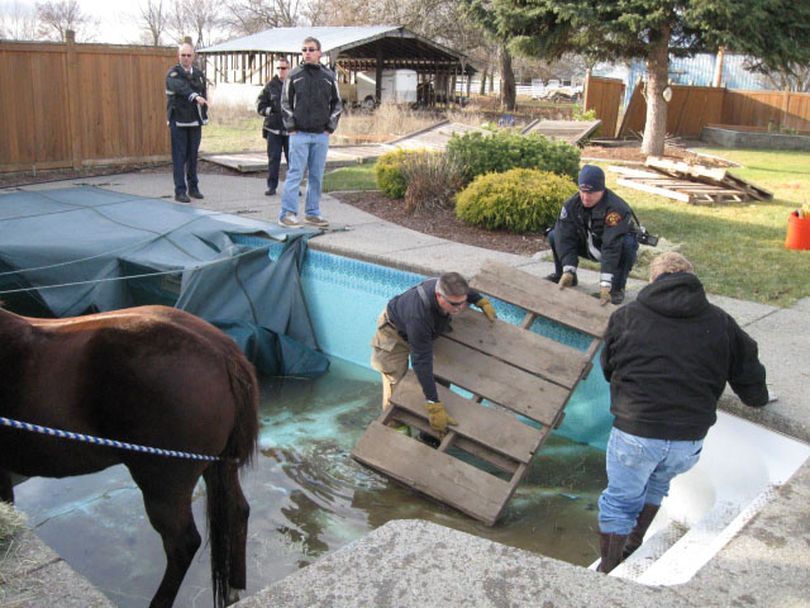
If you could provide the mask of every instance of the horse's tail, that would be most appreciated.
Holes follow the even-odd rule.
[[[236,408],[235,421],[225,449],[221,455],[222,460],[209,467],[204,474],[207,490],[207,518],[213,591],[215,606],[222,608],[230,601],[231,589],[245,589],[245,550],[249,509],[239,483],[239,468],[251,462],[256,452],[259,426],[258,417],[258,385],[253,367],[234,344],[232,353],[228,353],[228,372]]]

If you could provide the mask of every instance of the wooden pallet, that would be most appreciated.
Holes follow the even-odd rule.
[[[709,204],[747,201],[751,199],[750,194],[738,188],[726,186],[716,186],[687,178],[677,179],[655,171],[643,170],[620,166],[610,166],[608,170],[622,175],[617,180],[617,184],[691,204]]]
[[[427,419],[421,387],[412,371],[408,373],[393,394],[391,407],[370,425],[351,453],[355,459],[416,490],[452,506],[489,525],[494,524],[524,476],[531,461],[551,431],[561,422],[565,405],[578,384],[589,372],[613,306],[601,307],[597,300],[575,290],[560,291],[554,284],[510,267],[488,262],[470,283],[474,289],[520,307],[527,312],[519,327],[500,320],[491,325],[479,311],[467,310],[453,320],[452,329],[434,343],[434,372],[439,382],[439,397],[459,424],[451,427],[436,450],[387,426],[394,420],[434,436]],[[540,316],[590,335],[591,343],[584,352],[532,332],[528,328]],[[472,395],[466,398],[448,388],[455,386]],[[534,422],[526,425],[521,416]]]
[[[773,193],[767,190],[731,174],[724,167],[711,167],[679,161],[675,161],[658,157],[648,157],[645,162],[645,166],[652,168],[659,172],[666,174],[676,179],[690,179],[723,188],[728,188],[740,191],[752,199],[766,201],[773,200]]]
[[[589,137],[598,129],[601,124],[602,120],[586,121],[577,121],[555,120],[535,119],[522,129],[521,134],[526,135],[532,133],[538,133],[552,139],[558,139],[583,148]]]

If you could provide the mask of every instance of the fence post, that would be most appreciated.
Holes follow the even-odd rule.
[[[80,96],[78,90],[78,59],[75,44],[75,32],[68,29],[65,33],[66,46],[67,96],[68,107],[67,118],[68,135],[71,143],[71,161],[73,169],[79,169],[82,165],[82,142],[79,136],[80,112]]]

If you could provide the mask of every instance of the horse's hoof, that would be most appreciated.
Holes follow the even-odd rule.
[[[231,605],[239,601],[240,597],[238,589],[230,588],[228,591],[226,602],[226,605]]]

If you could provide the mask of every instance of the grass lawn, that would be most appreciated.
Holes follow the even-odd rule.
[[[325,174],[323,184],[323,191],[326,192],[360,190],[373,190],[377,189],[374,171],[375,163],[339,168]]]
[[[786,250],[784,246],[788,214],[810,199],[810,152],[753,151],[706,148],[706,152],[740,163],[743,167],[730,169],[732,173],[774,193],[774,200],[769,202],[752,202],[711,206],[690,205],[616,185],[616,174],[607,171],[608,186],[630,203],[644,225],[661,239],[658,248],[642,247],[639,260],[633,272],[634,278],[647,279],[649,262],[655,254],[666,249],[677,248],[692,261],[708,292],[778,306],[790,306],[800,298],[810,297],[810,251]],[[374,164],[338,169],[326,175],[324,185],[326,191],[375,189]]]
[[[228,153],[258,151],[259,152],[266,151],[267,145],[261,134],[262,124],[261,116],[247,117],[225,122],[212,122],[204,127],[200,148],[201,153]]]
[[[810,251],[787,250],[784,245],[789,213],[804,203],[810,190],[810,153],[751,150],[706,149],[706,152],[740,163],[743,167],[730,169],[732,173],[774,193],[774,200],[710,206],[687,205],[673,200],[616,186],[616,175],[607,171],[608,185],[629,202],[645,226],[652,232],[663,237],[657,249],[675,246],[692,261],[708,292],[780,306],[790,306],[799,299],[810,296]],[[652,255],[648,250],[640,261],[635,276],[646,279],[647,265]]]

